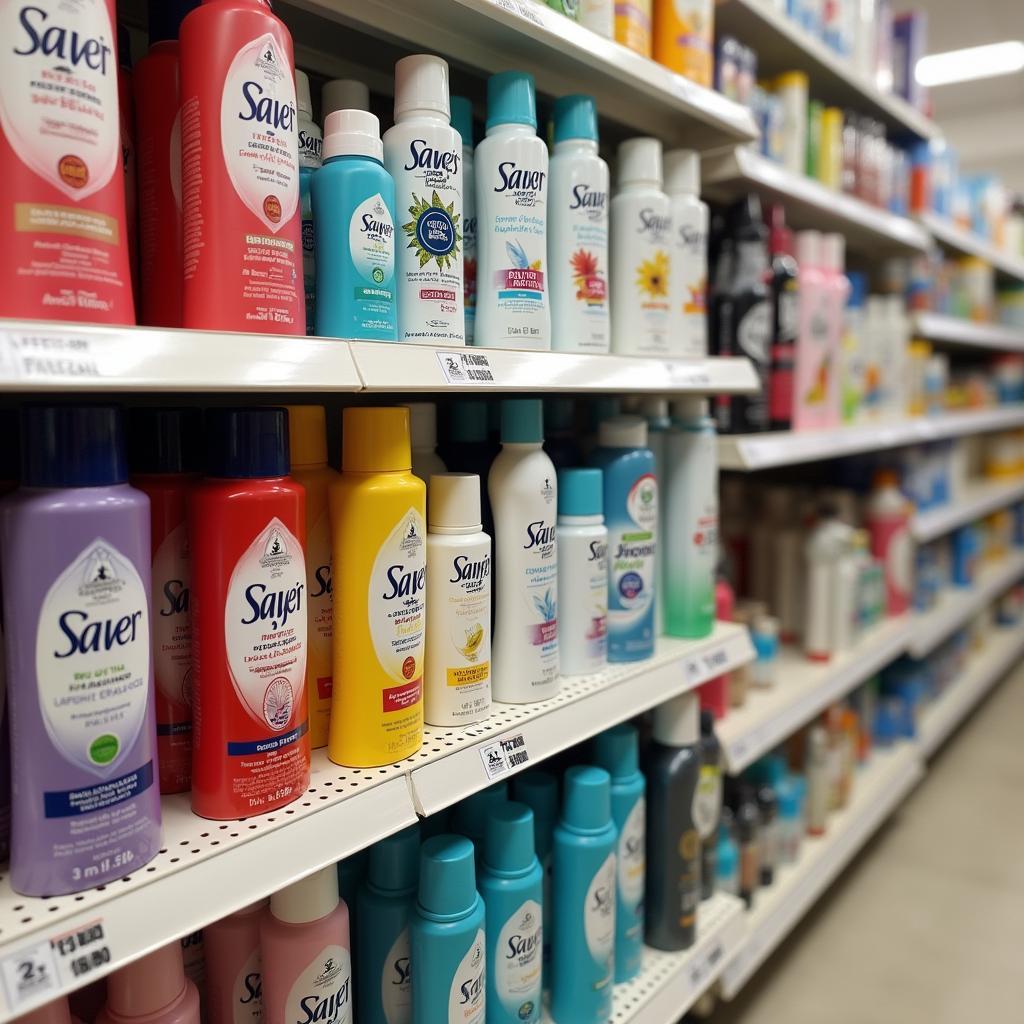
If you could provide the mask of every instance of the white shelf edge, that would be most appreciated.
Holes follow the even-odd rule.
[[[997,481],[971,485],[962,497],[945,505],[916,514],[911,521],[911,531],[915,540],[922,543],[931,541],[963,525],[1024,499],[1024,478],[1007,482]]]
[[[1024,352],[1024,330],[1019,330],[999,324],[974,322],[960,317],[927,312],[914,313],[914,334],[933,341],[960,346],[1015,352]]]
[[[988,241],[960,228],[942,216],[931,212],[918,214],[919,221],[941,246],[961,254],[978,257],[992,264],[996,271],[1017,281],[1024,282],[1024,256],[1015,256],[1000,249]]]

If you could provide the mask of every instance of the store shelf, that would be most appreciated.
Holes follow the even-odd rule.
[[[722,469],[751,471],[847,456],[869,451],[884,450],[952,437],[1024,426],[1024,407],[1015,405],[943,414],[829,430],[787,431],[740,435],[723,435],[719,437],[719,464]]]
[[[729,712],[716,726],[716,734],[720,742],[727,772],[737,774],[768,752],[831,704],[840,699],[897,657],[906,649],[912,634],[913,624],[909,615],[884,622],[873,628],[851,649],[827,663],[810,662],[799,649],[787,647],[780,652],[775,685],[769,689],[752,689],[742,707]]]
[[[705,159],[702,169],[702,192],[721,201],[737,198],[753,190],[766,199],[784,201],[787,222],[791,227],[841,232],[849,248],[872,254],[881,249],[926,252],[930,243],[928,234],[914,220],[893,214],[854,197],[835,191],[804,175],[794,174],[779,164],[743,146],[728,152],[713,154]]]
[[[931,757],[975,706],[1008,671],[1018,663],[1024,651],[1024,627],[1019,625],[1014,627],[996,627],[987,635],[981,652],[970,657],[965,672],[947,686],[944,692],[923,710],[918,730],[918,743],[925,757]]]
[[[919,542],[929,542],[957,528],[1024,499],[1024,478],[1005,482],[1001,481],[971,485],[960,498],[947,504],[915,515],[911,521],[911,530],[915,540]]]
[[[985,240],[956,226],[943,217],[933,213],[926,213],[919,216],[921,224],[943,248],[956,254],[978,257],[992,264],[997,273],[1024,283],[1024,257],[1007,253]]]
[[[905,743],[891,750],[875,750],[868,764],[858,771],[851,800],[845,809],[829,817],[827,831],[823,837],[804,839],[798,861],[780,870],[772,886],[758,892],[748,922],[748,937],[737,955],[726,967],[722,977],[721,990],[724,999],[734,998],[758,968],[778,946],[847,864],[899,805],[924,774],[919,751],[915,744]]]
[[[601,116],[628,128],[635,134],[654,134],[669,143],[702,150],[756,138],[757,130],[750,111],[589,30],[537,0],[362,0],[357,5],[345,0],[293,0],[275,5],[308,59],[310,46],[327,55],[328,64],[341,59],[366,64],[366,40],[355,33],[369,33],[408,52],[435,52],[448,58],[456,67],[470,68],[482,76],[509,69],[532,72],[540,91],[552,97],[582,91],[594,97]]]
[[[598,732],[752,660],[754,653],[746,627],[719,622],[710,636],[695,642],[659,637],[655,656],[645,662],[613,665],[600,675],[564,678],[561,693],[549,700],[527,705],[495,705],[495,713],[483,723],[457,732],[427,728],[425,748],[443,743],[447,749],[440,758],[419,754],[422,764],[414,767],[411,776],[414,797],[419,814],[432,814],[491,784],[569,747]],[[513,755],[512,768],[502,757],[503,750]]]
[[[936,607],[929,612],[915,614],[912,636],[907,651],[916,658],[924,657],[942,642],[965,625],[976,615],[1024,576],[1024,551],[1014,550],[994,563],[986,565],[978,574],[975,584],[968,588],[949,588],[941,595]]]
[[[979,323],[959,317],[930,313],[916,313],[913,319],[915,335],[943,344],[1013,352],[1024,352],[1024,331],[997,324]]]
[[[856,73],[851,64],[801,27],[769,0],[727,0],[717,5],[715,11],[716,35],[732,35],[756,50],[758,58],[758,77],[769,79],[783,72],[799,69],[809,74],[810,96],[821,101],[875,117],[884,122],[893,136],[910,135],[924,139],[935,137],[940,133],[936,125],[901,98],[881,91],[875,85]]]

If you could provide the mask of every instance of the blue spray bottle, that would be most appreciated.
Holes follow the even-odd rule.
[[[553,908],[552,883],[552,853],[554,829],[558,819],[558,781],[554,774],[541,770],[531,770],[515,777],[513,787],[515,799],[529,806],[534,814],[535,851],[544,875],[543,888],[543,957],[545,986],[550,986],[551,942],[551,916]]]
[[[611,1014],[614,970],[617,833],[611,815],[611,780],[606,770],[588,766],[574,766],[565,773],[562,815],[553,835],[553,886],[555,901],[552,917],[551,1015],[556,1024],[605,1024]]]
[[[485,906],[487,946],[487,1024],[535,1024],[541,1017],[542,987],[542,922],[543,878],[541,866],[535,852],[533,811],[523,803],[507,801],[493,805],[488,816],[479,889]]]
[[[358,890],[357,945],[359,952],[357,983],[355,987],[359,1021],[363,1024],[410,1024],[412,1009],[409,928],[409,921],[415,901],[419,866],[419,827],[414,825],[376,843],[370,850],[366,877]]]
[[[613,820],[618,831],[615,960],[615,982],[620,983],[636,977],[641,967],[644,927],[646,825],[645,804],[645,779],[638,766],[638,737],[636,728],[626,723],[615,726],[594,738],[594,761],[611,776],[611,803]]]
[[[485,916],[484,905],[476,889],[473,844],[463,836],[441,835],[428,840],[421,845],[418,895],[410,922],[410,942],[413,971],[413,1021],[417,1024],[484,1024],[486,996]]]

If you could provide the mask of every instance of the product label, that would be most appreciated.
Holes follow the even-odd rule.
[[[477,225],[471,140],[463,140],[464,146],[470,146],[469,152],[464,148],[463,242],[464,306],[466,326],[466,343],[472,345],[475,318],[477,295]]]
[[[526,604],[527,643],[535,649],[536,659],[532,666],[523,665],[524,677],[528,678],[531,687],[546,686],[558,676],[557,583],[557,555],[556,528],[554,520],[555,490],[552,480],[544,479],[536,509],[537,517],[527,524],[522,540],[520,566],[522,585],[521,595]]]
[[[626,934],[632,938],[642,936],[644,920],[643,902],[645,883],[645,800],[641,797],[635,803],[621,829],[618,841],[617,859],[618,865],[618,895],[621,909],[631,915],[626,923]]]
[[[722,798],[722,774],[719,765],[701,765],[698,782],[695,792],[692,807],[692,816],[702,841],[711,837],[718,823]]]
[[[667,355],[672,347],[668,336],[670,305],[670,276],[672,271],[670,255],[672,220],[666,212],[645,207],[638,211],[634,227],[639,258],[632,274],[635,296],[641,320],[634,328],[641,335],[636,349],[641,355]]]
[[[682,314],[683,335],[678,346],[679,354],[687,358],[700,358],[707,354],[707,319],[706,300],[707,278],[707,228],[703,214],[698,220],[683,220],[675,225],[676,246],[673,258],[673,282],[678,290],[676,299]]]
[[[798,365],[806,360],[807,370],[800,372],[800,392],[797,397],[798,402],[820,414],[828,402],[832,376],[838,371],[832,363],[829,343],[830,335],[828,297],[823,291],[813,291],[805,292],[803,298],[808,304],[805,335],[807,345],[801,348]]]
[[[189,607],[190,564],[187,524],[182,522],[163,539],[153,559],[152,576],[153,642],[154,669],[157,688],[170,704],[188,732],[191,703],[191,626]]]
[[[310,679],[315,685],[316,699],[323,704],[315,709],[311,702],[309,710],[314,737],[318,731],[312,720],[317,715],[323,715],[325,728],[329,712],[329,704],[333,691],[333,616],[331,542],[328,510],[326,506],[308,531],[306,557],[307,584],[309,597],[308,614],[309,623],[307,661]],[[313,745],[320,745],[318,741],[315,737]],[[326,742],[326,731],[322,738]]]
[[[405,927],[396,938],[384,962],[381,975],[381,1004],[387,1024],[410,1024],[412,1013],[412,1004],[409,930]]]
[[[442,614],[448,627],[448,655],[446,659],[446,686],[458,689],[459,708],[452,713],[475,719],[490,703],[490,606],[491,566],[490,543],[480,546],[483,550],[456,555],[449,566],[444,601],[446,607]]]
[[[322,148],[323,144],[320,129],[307,121],[305,125],[298,129],[298,158],[300,168],[319,169],[322,165]]]
[[[497,963],[493,965],[495,986],[500,1001],[511,1018],[527,1022],[539,1020],[541,1007],[542,957],[542,908],[536,901],[527,900],[508,919],[501,928],[496,945]]]
[[[349,225],[349,250],[352,263],[358,277],[352,284],[355,307],[359,312],[359,325],[367,330],[393,332],[395,313],[394,273],[395,267],[395,245],[393,220],[382,196],[376,192],[354,208]]]
[[[594,987],[599,989],[612,983],[614,971],[613,957],[614,951],[616,887],[616,854],[611,852],[594,875],[587,890],[583,909],[585,937],[590,954],[595,963],[605,967],[605,975]]]
[[[262,994],[261,953],[258,944],[251,952],[245,963],[236,976],[232,988],[232,1024],[261,1024],[263,1013]]]
[[[480,747],[480,757],[488,780],[492,781],[512,771],[520,768],[530,761],[525,736],[521,733],[517,733]]]
[[[97,538],[83,549],[51,585],[41,605],[36,636],[36,683],[41,714],[51,743],[57,752],[73,765],[108,781],[104,785],[77,791],[45,794],[46,817],[74,816],[121,803],[152,784],[152,762],[122,778],[110,779],[125,768],[125,759],[145,724],[150,684],[150,641],[149,600],[143,580],[130,559],[103,538]]]
[[[609,629],[611,643],[649,642],[653,628],[652,617],[657,549],[658,501],[658,484],[654,474],[644,474],[635,481],[627,495],[625,517],[609,522],[610,575],[609,580]]]
[[[608,542],[597,540],[589,542],[587,560],[587,586],[588,606],[590,613],[585,635],[587,657],[597,664],[603,664],[606,658],[607,650],[608,620]]]
[[[331,944],[324,947],[299,975],[289,992],[281,1019],[287,1024],[349,1024],[352,1019],[351,978],[351,963],[349,951],[340,945]],[[270,1010],[271,1019],[278,1016]]]
[[[577,347],[584,351],[607,352],[609,343],[608,282],[608,218],[607,185],[601,174],[602,181],[572,180],[568,184],[567,193],[553,199],[566,205],[568,212],[565,222],[568,232],[569,253],[559,253],[559,257],[567,260],[573,294],[574,325]]]
[[[455,973],[451,983],[447,1018],[448,1024],[483,1024],[485,1017],[485,938],[483,929],[478,929],[475,937]]]

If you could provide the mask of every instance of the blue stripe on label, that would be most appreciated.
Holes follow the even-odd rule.
[[[292,744],[302,737],[308,730],[308,720],[294,730],[275,737],[253,741],[241,742],[228,741],[227,752],[229,756],[242,756],[276,751]]]
[[[183,722],[163,724],[158,724],[156,730],[158,736],[174,736],[192,733],[192,723],[190,722]]]
[[[500,290],[498,293],[498,299],[530,299],[540,301],[543,297],[543,292],[532,290]]]
[[[154,762],[150,761],[137,770],[117,778],[82,789],[66,791],[44,792],[44,814],[46,818],[59,818],[72,817],[101,810],[123,802],[141,794],[154,783]]]

